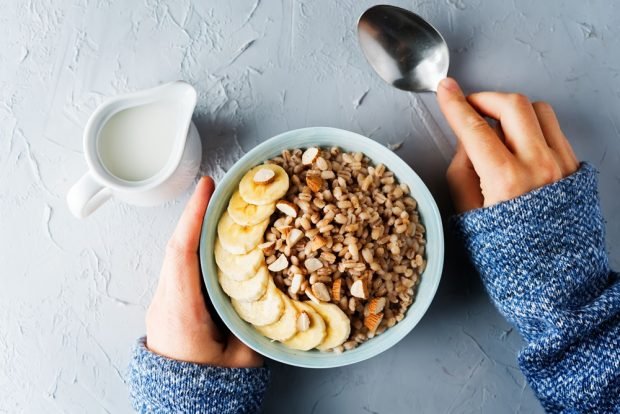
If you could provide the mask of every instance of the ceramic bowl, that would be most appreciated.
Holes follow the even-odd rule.
[[[417,174],[395,153],[379,143],[353,132],[328,127],[312,127],[285,132],[266,141],[254,148],[234,164],[217,186],[205,216],[201,235],[200,256],[203,276],[210,299],[215,309],[230,331],[250,347],[266,357],[289,365],[312,368],[329,368],[347,365],[362,361],[384,352],[405,337],[418,323],[430,306],[439,284],[443,266],[444,244],[441,217],[432,195]],[[427,266],[421,277],[416,298],[402,321],[354,349],[340,354],[316,351],[301,351],[290,349],[278,342],[273,341],[263,336],[236,314],[227,295],[223,292],[218,282],[213,250],[219,218],[226,209],[230,198],[242,177],[250,168],[280,154],[283,149],[306,148],[310,146],[337,146],[346,151],[364,152],[374,164],[383,163],[393,172],[399,181],[408,185],[412,196],[417,200],[421,221],[426,228],[427,246],[426,250]]]

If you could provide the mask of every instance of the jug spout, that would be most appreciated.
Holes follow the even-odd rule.
[[[193,114],[197,100],[197,93],[193,86],[183,81],[179,80],[162,85],[153,89],[153,97],[155,102],[159,102],[166,107],[171,117],[170,119],[176,124],[177,134],[176,132],[175,146],[171,154],[171,158],[180,161],[188,134]]]

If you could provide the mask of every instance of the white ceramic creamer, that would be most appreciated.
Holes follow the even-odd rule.
[[[147,90],[113,98],[103,103],[90,118],[84,131],[84,151],[89,170],[68,192],[67,200],[71,213],[80,218],[86,217],[113,196],[134,205],[155,205],[175,198],[188,188],[197,174],[201,159],[201,146],[198,132],[191,119],[196,102],[196,92],[190,84],[178,81]]]

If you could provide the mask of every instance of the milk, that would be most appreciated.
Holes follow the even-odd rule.
[[[179,111],[172,102],[159,102],[132,107],[118,112],[107,120],[99,133],[97,143],[100,160],[109,173],[123,180],[130,181],[142,181],[152,177],[162,170],[167,163],[173,150],[178,135],[183,132],[179,130]]]

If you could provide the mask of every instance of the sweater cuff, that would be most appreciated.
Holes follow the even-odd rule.
[[[590,164],[582,163],[578,171],[559,181],[542,187],[511,200],[461,214],[452,219],[451,224],[460,238],[494,303],[506,318],[517,325],[525,337],[534,337],[546,330],[556,328],[561,322],[553,317],[560,310],[578,307],[595,298],[609,283],[609,268],[604,239],[604,224],[598,200],[596,171]]]
[[[533,222],[554,220],[557,211],[573,210],[578,206],[598,205],[597,180],[597,171],[590,163],[581,163],[579,169],[572,174],[556,182],[544,186],[510,200],[501,202],[488,207],[476,209],[454,216],[451,223],[456,232],[466,241],[481,234],[485,234],[498,228],[518,228]]]
[[[142,413],[161,412],[242,413],[259,412],[270,376],[268,368],[228,368],[178,361],[153,353],[146,348],[146,338],[139,339],[134,350],[129,369],[129,385],[134,407],[137,411]]]

